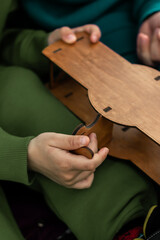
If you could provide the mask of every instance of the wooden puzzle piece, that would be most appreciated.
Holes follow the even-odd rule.
[[[92,105],[101,115],[115,123],[135,127],[151,138],[160,145],[160,80],[160,72],[151,68],[139,65],[133,65],[100,42],[92,45],[89,40],[88,35],[84,33],[80,33],[77,42],[71,46],[61,41],[57,42],[43,50],[43,54],[49,58],[53,62],[77,81],[88,90],[88,96]]]
[[[159,159],[160,153],[159,138],[160,134],[159,129],[159,100],[160,72],[147,66],[131,64],[108,48],[102,44],[99,49],[107,51],[107,56],[103,57],[103,51],[98,56],[98,49],[95,57],[95,50],[97,45],[92,45],[89,41],[87,35],[81,33],[76,44],[69,46],[60,41],[48,47],[43,51],[45,55],[65,71],[68,75],[62,72],[59,84],[54,84],[54,88],[50,89],[53,94],[77,116],[83,121],[90,125],[97,115],[97,113],[94,109],[99,109],[111,124],[110,129],[104,130],[112,140],[107,142],[107,146],[110,150],[109,155],[122,159],[131,161],[155,181],[160,185],[160,163]],[[129,122],[132,123],[134,119],[138,120],[139,125],[135,127],[129,127]],[[108,101],[102,101],[101,94],[98,93],[100,88],[103,97]],[[89,98],[94,108],[91,107],[87,94],[89,88]],[[127,126],[123,126],[122,121],[127,121]],[[141,95],[144,100],[146,101],[141,101]],[[141,126],[140,131],[138,130],[138,126]],[[57,52],[62,53],[56,56]],[[75,78],[74,81],[69,75]],[[98,78],[97,71],[100,74]],[[117,123],[112,124],[115,120]],[[89,159],[92,155],[90,152]],[[132,88],[125,92],[128,88]],[[138,104],[138,108],[134,107]],[[103,147],[100,143],[99,147]],[[78,131],[78,134],[83,133]],[[114,110],[116,113],[114,116]],[[112,89],[112,84],[114,88]],[[152,125],[154,129],[152,130]],[[111,131],[113,126],[113,131]]]

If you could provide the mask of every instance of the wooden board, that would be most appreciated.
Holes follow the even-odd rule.
[[[109,149],[109,155],[119,158],[123,160],[130,160],[139,168],[160,185],[160,163],[159,159],[160,153],[160,146],[153,141],[143,133],[137,129],[132,127],[128,128],[122,125],[114,124],[113,127],[112,138],[110,142],[106,145]],[[97,113],[92,107],[88,99],[87,90],[71,78],[65,74],[62,74],[61,78],[59,78],[54,87],[50,89],[53,95],[55,96],[68,108],[88,126],[96,117]]]
[[[101,114],[108,119],[116,123],[123,125],[135,127],[151,138],[157,143],[160,144],[160,79],[160,72],[154,69],[144,66],[134,65],[130,63],[117,54],[100,42],[96,44],[91,44],[87,34],[81,33],[78,36],[78,41],[72,45],[68,45],[61,41],[57,42],[43,50],[43,54],[56,64],[83,86],[88,90],[88,97],[93,107]]]

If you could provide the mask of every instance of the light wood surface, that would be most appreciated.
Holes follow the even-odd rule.
[[[143,171],[155,181],[160,185],[160,146],[153,141],[143,133],[137,129],[132,127],[128,128],[124,126],[116,124],[113,124],[113,130],[111,140],[110,142],[103,141],[103,146],[105,142],[109,150],[109,155],[119,158],[123,160],[130,160]],[[54,88],[50,89],[53,95],[54,95],[68,108],[87,125],[90,125],[96,117],[97,113],[92,107],[89,101],[87,94],[87,90],[84,88],[71,78],[65,74],[61,74],[61,77],[59,78],[59,82],[56,83]],[[99,142],[99,148],[103,147]],[[92,157],[90,155],[88,158]],[[105,132],[105,129],[102,130]]]
[[[112,125],[113,127],[111,142],[108,141],[106,145],[110,150],[109,154],[112,156],[131,161],[155,181],[160,185],[160,148],[159,144],[160,132],[160,118],[158,118],[160,113],[159,103],[159,98],[160,94],[158,95],[160,84],[160,72],[148,67],[139,65],[132,65],[109,49],[109,54],[107,49],[108,56],[107,63],[104,59],[105,70],[102,61],[97,52],[95,57],[93,53],[94,50],[84,35],[82,40],[87,41],[81,45],[80,48],[76,48],[74,58],[73,69],[71,60],[73,51],[68,52],[68,47],[63,43],[58,42],[44,50],[44,54],[73,77],[75,77],[76,81],[71,78],[70,76],[63,72],[56,83],[52,84],[51,92],[78,117],[87,125],[92,123],[97,115],[96,109],[102,108],[103,115],[112,122],[117,122]],[[66,49],[62,51],[60,56],[55,60],[55,54],[52,59],[52,54],[59,45],[60,44],[62,50],[63,44]],[[136,127],[127,127],[123,125],[135,126],[137,124],[128,124],[136,119],[140,125]],[[93,74],[93,66],[95,66],[96,71],[100,71],[99,77]],[[84,68],[86,75],[83,76],[84,72],[80,70],[84,65],[83,61],[87,64]],[[91,49],[86,51],[82,48],[88,44]],[[100,95],[99,91],[101,91],[103,99],[107,99],[104,105],[104,100],[99,99]],[[113,63],[112,54],[116,58],[115,64]],[[74,49],[81,40],[79,42],[69,48]],[[88,62],[92,65],[93,64],[92,68],[89,69]],[[119,75],[123,75],[123,79],[118,77]],[[141,101],[141,97],[146,99],[145,101]],[[109,77],[105,78],[106,74],[106,70]],[[117,86],[114,81],[119,81]],[[108,109],[105,114],[103,109]],[[97,65],[100,60],[102,64]],[[134,109],[137,103],[138,108]],[[127,79],[131,79],[129,84]],[[91,101],[94,108],[91,106],[90,101]],[[81,57],[77,58],[79,55],[79,51]],[[89,97],[87,88],[89,88]],[[104,54],[101,52],[100,57]],[[107,83],[107,91],[105,86]],[[111,85],[113,85],[113,89],[111,89]],[[122,124],[124,120],[126,124]],[[75,55],[77,60],[77,63],[75,59]],[[135,78],[133,81],[133,75]]]
[[[158,70],[147,68],[144,66],[133,65],[100,42],[95,44],[91,44],[87,35],[88,34],[80,33],[78,42],[72,45],[68,45],[61,41],[55,43],[44,49],[43,53],[52,61],[56,64],[88,90],[88,96],[93,107],[102,115],[113,122],[129,126],[135,126],[159,144],[160,144],[160,81],[155,80],[160,74]],[[107,108],[111,109],[106,112]]]
[[[73,132],[74,135],[84,135],[89,136],[92,132],[96,133],[98,142],[98,147],[100,148],[104,147],[108,145],[112,139],[113,123],[100,115],[97,115],[95,119],[91,123],[87,125],[81,124],[78,126],[77,127]]]

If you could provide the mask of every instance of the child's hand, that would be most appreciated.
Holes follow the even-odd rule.
[[[88,188],[92,185],[94,178],[94,173],[97,167],[102,164],[106,157],[108,153],[108,149],[104,147],[98,151],[98,145],[96,135],[92,133],[88,138],[88,136],[74,135],[68,135],[56,133],[43,133],[32,139],[29,144],[28,149],[28,168],[36,172],[40,173],[53,181],[59,184],[68,188],[72,188],[81,189]],[[93,159],[89,159],[83,156],[74,154],[69,151],[74,150],[84,146],[88,146],[94,153]]]
[[[50,33],[48,39],[48,45],[49,45],[60,39],[61,39],[65,42],[69,44],[73,44],[76,40],[76,35],[74,34],[78,32],[82,32],[84,31],[90,34],[90,40],[92,43],[96,43],[100,39],[101,35],[101,32],[98,26],[93,24],[87,24],[89,25],[80,26],[82,27],[77,27],[72,29],[68,27],[63,27],[59,29],[57,29]]]
[[[137,54],[139,58],[143,63],[147,65],[154,66],[156,62],[157,63],[160,63],[160,12],[156,12],[144,21],[141,26],[139,30],[139,33],[137,37]]]

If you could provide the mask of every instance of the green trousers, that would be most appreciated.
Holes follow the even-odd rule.
[[[125,224],[134,219],[146,216],[148,210],[152,205],[157,203],[157,198],[152,181],[148,179],[145,175],[129,162],[108,157],[103,164],[96,170],[93,185],[88,189],[83,190],[67,189],[53,182],[40,174],[36,174],[35,185],[39,185],[48,205],[70,228],[79,240],[112,240],[115,235]],[[0,126],[9,133],[19,136],[33,136],[46,131],[51,131],[70,134],[80,121],[68,110],[48,92],[39,79],[34,73],[26,69],[15,67],[0,67],[0,104],[0,121]],[[23,238],[16,224],[8,205],[2,189],[0,187],[0,239],[7,240],[21,240]]]

